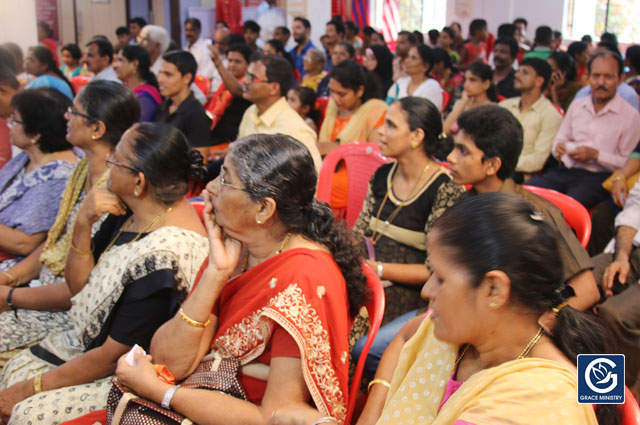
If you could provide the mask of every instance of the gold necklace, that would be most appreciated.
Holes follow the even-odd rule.
[[[126,244],[128,245],[138,240],[143,234],[147,232],[161,219],[168,213],[172,210],[172,207],[168,207],[167,209],[155,216],[153,220],[140,232],[130,241]],[[103,254],[110,250],[113,246],[122,233],[126,231],[131,224],[133,217],[131,217],[120,229],[115,237],[103,252]]]
[[[285,236],[278,250],[275,251],[275,255],[276,255],[280,254],[283,250],[289,239],[291,234],[289,231]],[[248,249],[245,255],[241,269],[242,272],[245,272],[247,269],[249,254]]]
[[[544,331],[542,327],[539,327],[538,331],[530,341],[526,345],[521,353],[517,358],[518,360],[527,357],[535,345],[540,339],[542,336]],[[471,344],[466,344],[463,348],[461,352],[456,360],[455,367],[457,367],[461,361],[468,349]]]
[[[378,233],[378,225],[381,213],[389,197],[398,174],[393,175],[399,163],[395,162],[389,174],[393,176],[388,184],[387,190],[384,198],[377,212],[375,226],[371,237],[371,241],[374,247],[382,236],[382,233]],[[399,201],[396,208],[384,222],[385,228],[394,220],[404,206],[408,205],[419,189],[420,182],[433,163],[429,161],[425,166],[410,193],[406,201]]]

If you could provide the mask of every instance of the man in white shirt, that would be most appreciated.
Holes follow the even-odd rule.
[[[121,83],[111,65],[114,53],[113,47],[108,40],[100,39],[94,39],[86,44],[87,50],[84,59],[90,72],[95,73],[91,80],[106,80],[115,81]]]
[[[187,43],[183,50],[189,51],[194,57],[198,65],[197,71],[197,75],[201,75],[210,80],[213,79],[215,72],[216,74],[215,68],[211,60],[208,47],[211,43],[211,40],[206,40],[200,37],[201,33],[201,21],[196,18],[186,18],[184,25],[185,36]]]
[[[151,70],[158,77],[163,61],[162,57],[168,48],[170,41],[170,36],[165,28],[155,25],[147,25],[141,30],[140,34],[141,40],[140,45],[146,49],[150,56]]]

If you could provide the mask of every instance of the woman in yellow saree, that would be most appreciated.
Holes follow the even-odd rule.
[[[521,197],[502,193],[488,193],[467,198],[447,210],[434,224],[428,238],[429,266],[433,271],[421,294],[431,300],[428,316],[408,323],[384,354],[375,379],[371,382],[369,399],[358,424],[504,425],[559,424],[601,425],[618,423],[615,406],[577,404],[577,378],[575,364],[578,354],[606,353],[606,342],[599,321],[566,305],[572,290],[562,284],[561,263],[556,244],[556,235],[543,216]],[[538,323],[543,314],[546,318],[544,328]],[[411,338],[402,345],[402,332]]]

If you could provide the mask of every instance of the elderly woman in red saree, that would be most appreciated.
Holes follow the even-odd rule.
[[[210,242],[210,261],[198,284],[175,317],[156,331],[151,344],[151,357],[135,352],[135,367],[121,357],[117,369],[118,381],[143,398],[166,406],[198,424],[265,424],[277,409],[294,406],[305,408],[311,420],[342,424],[345,420],[348,391],[348,334],[351,322],[364,297],[365,278],[361,269],[361,252],[358,244],[344,228],[335,223],[329,206],[314,199],[317,178],[309,151],[292,137],[281,135],[253,135],[233,142],[218,178],[206,185],[204,214]],[[239,360],[241,368],[236,377],[247,400],[216,391],[179,387],[159,379],[151,362],[166,365],[178,383],[191,376],[202,361],[215,356],[232,357]]]

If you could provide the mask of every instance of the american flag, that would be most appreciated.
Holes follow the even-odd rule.
[[[400,30],[400,19],[398,7],[398,0],[384,0],[383,5],[382,18],[383,22],[382,33],[387,43],[395,41]]]

